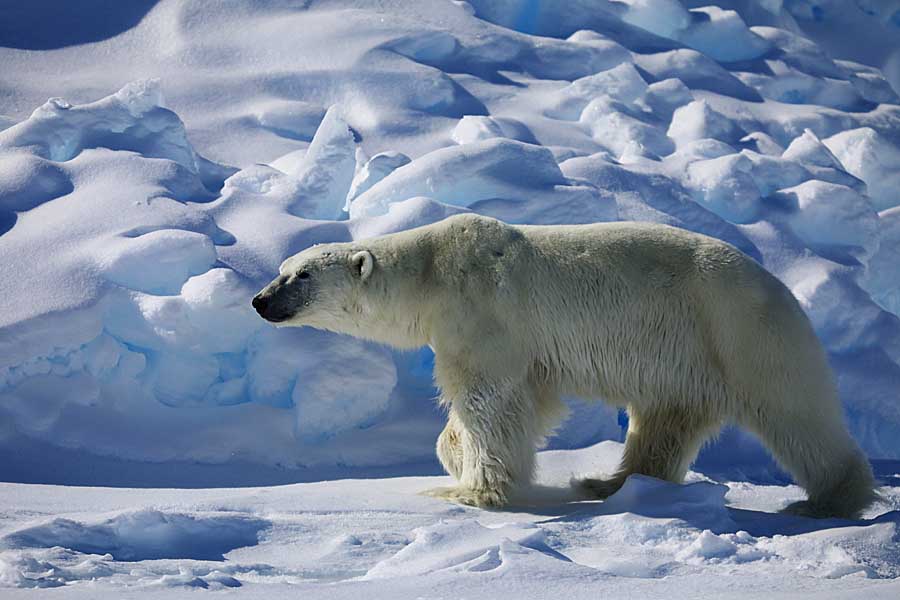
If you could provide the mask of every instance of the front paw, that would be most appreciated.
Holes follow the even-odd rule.
[[[468,506],[472,506],[482,508],[499,508],[507,504],[507,498],[505,493],[496,490],[480,489],[475,489],[459,486],[451,487],[434,488],[423,492],[425,495]]]

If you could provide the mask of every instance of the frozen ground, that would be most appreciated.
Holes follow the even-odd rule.
[[[123,586],[268,584],[312,586],[310,592],[355,594],[358,583],[302,583],[359,577],[414,598],[428,580],[443,597],[486,578],[507,577],[496,589],[592,595],[606,589],[644,595],[697,592],[701,582],[738,596],[812,591],[890,593],[899,567],[894,516],[842,527],[734,510],[775,511],[797,495],[752,438],[730,430],[702,454],[696,470],[728,486],[669,488],[640,479],[607,505],[562,505],[549,499],[541,513],[481,513],[442,505],[411,493],[436,482],[382,477],[435,475],[434,441],[441,427],[428,351],[405,353],[320,332],[275,330],[254,315],[248,301],[287,256],[317,242],[361,239],[473,211],[518,223],[570,223],[631,219],[670,223],[727,240],[755,258],[788,284],[810,316],[835,368],[850,428],[887,480],[881,513],[894,508],[900,450],[900,6],[897,0],[547,0],[374,2],[236,0],[225,10],[199,0],[86,1],[75,4],[37,2],[0,4],[0,476],[3,486],[0,586],[85,582],[55,592],[93,596],[98,588],[117,595]],[[591,470],[591,456],[611,449],[596,442],[620,439],[624,419],[613,410],[573,403],[574,416],[551,442],[553,449],[593,448],[544,456],[566,470]],[[543,521],[536,527],[483,530],[481,525]],[[142,490],[48,487],[25,484],[105,485]],[[315,481],[291,487],[224,489]]]
[[[417,494],[427,488],[450,483],[446,476],[343,480],[246,489],[152,490],[0,484],[0,585],[41,589],[43,598],[166,598],[190,588],[231,591],[245,597],[370,598],[595,598],[609,595],[646,598],[854,598],[887,599],[899,596],[900,495],[893,486],[884,488],[885,500],[863,522],[821,521],[775,515],[771,511],[802,493],[797,487],[718,484],[692,473],[683,487],[636,476],[606,502],[578,502],[565,486],[568,476],[596,469],[612,470],[622,445],[607,441],[584,450],[548,451],[540,455],[540,483],[515,507],[498,513],[460,507]],[[34,591],[3,589],[2,598],[30,598]]]

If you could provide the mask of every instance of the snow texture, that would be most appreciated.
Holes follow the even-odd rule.
[[[404,352],[312,330],[276,330],[254,315],[248,299],[276,273],[281,260],[317,242],[363,240],[472,211],[517,223],[559,224],[632,219],[671,224],[724,239],[755,258],[790,287],[812,320],[836,374],[851,431],[873,460],[900,458],[900,4],[870,0],[601,0],[362,2],[236,2],[227,10],[193,0],[143,0],[121,4],[92,0],[74,5],[35,3],[0,10],[0,290],[0,480],[11,482],[190,487],[275,484],[337,477],[436,474],[433,446],[444,416],[434,404],[431,351]],[[216,505],[214,492],[158,493],[156,504],[124,490],[109,504],[97,490],[51,494],[45,511],[31,516],[29,503],[49,488],[5,487],[0,584],[17,587],[68,585],[93,579],[125,585],[219,587],[262,583],[283,585],[362,578],[386,593],[418,595],[424,578],[451,595],[461,574],[504,579],[510,597],[564,572],[568,595],[615,589],[626,576],[641,596],[670,595],[653,582],[673,575],[695,583],[713,572],[724,577],[720,592],[733,590],[729,572],[756,593],[835,589],[835,594],[897,595],[876,580],[897,576],[896,519],[891,513],[859,525],[820,525],[768,515],[797,494],[750,435],[729,430],[700,456],[697,469],[720,483],[698,482],[681,489],[635,477],[609,502],[542,520],[514,512],[489,516],[395,495],[417,492],[427,481],[379,482],[372,497],[354,483],[229,493]],[[626,422],[615,410],[572,400],[573,416],[550,442],[552,448],[577,448],[620,437]],[[265,511],[246,498],[307,494],[326,511],[365,496],[348,526],[327,519],[313,528],[303,508]],[[302,539],[302,566],[271,563],[266,538],[286,553]],[[364,516],[381,502],[395,503],[383,519]],[[898,507],[889,486],[880,512]],[[333,596],[357,594],[349,583]]]
[[[772,508],[801,495],[799,487],[712,482],[693,472],[684,486],[633,475],[607,502],[580,501],[565,484],[568,474],[614,469],[623,445],[606,441],[588,449],[546,452],[539,455],[538,482],[533,489],[520,491],[523,502],[504,511],[484,511],[452,505],[416,493],[430,486],[449,482],[445,476],[332,481],[263,488],[180,490],[151,490],[0,484],[0,503],[4,511],[0,539],[0,587],[5,598],[16,598],[34,588],[55,588],[60,598],[113,597],[140,592],[141,597],[170,597],[182,590],[240,588],[240,597],[257,598],[291,595],[314,598],[391,597],[473,597],[486,591],[496,598],[589,598],[627,593],[644,598],[851,597],[892,598],[898,593],[898,534],[900,498],[895,487],[884,488],[883,502],[860,521],[816,520],[772,514]]]

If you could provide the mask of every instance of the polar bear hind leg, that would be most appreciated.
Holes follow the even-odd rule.
[[[638,411],[633,406],[629,406],[629,424],[622,461],[614,475],[608,479],[584,479],[572,482],[592,497],[606,498],[617,491],[629,475],[640,474],[680,483],[705,441],[716,434],[720,427],[720,423],[699,412],[673,407],[660,407]]]
[[[859,447],[839,420],[814,413],[791,418],[786,416],[761,423],[758,416],[745,425],[757,435],[782,467],[807,491],[808,500],[793,503],[785,509],[787,513],[818,518],[827,517],[858,518],[861,511],[877,497],[873,489],[874,481],[870,465]]]

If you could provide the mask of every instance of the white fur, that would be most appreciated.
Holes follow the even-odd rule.
[[[867,460],[846,430],[837,393],[823,351],[804,313],[787,288],[747,256],[718,240],[671,227],[640,223],[611,223],[571,226],[512,226],[481,216],[459,215],[425,227],[358,242],[315,246],[288,260],[281,270],[284,275],[312,269],[320,295],[286,324],[310,325],[408,348],[430,344],[436,354],[435,377],[450,419],[436,446],[441,462],[460,484],[437,494],[453,500],[481,506],[503,506],[512,486],[531,479],[535,447],[565,413],[560,394],[597,398],[629,410],[630,422],[622,466],[611,480],[584,480],[584,487],[603,497],[615,491],[629,474],[638,473],[680,482],[702,444],[726,422],[734,422],[757,434],[780,462],[808,492],[810,499],[792,510],[814,515],[854,516],[873,499],[872,476]],[[360,251],[373,260],[364,278],[345,267]]]

